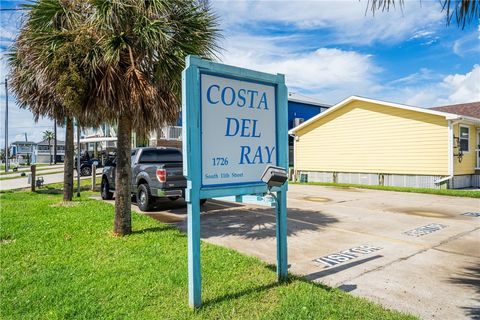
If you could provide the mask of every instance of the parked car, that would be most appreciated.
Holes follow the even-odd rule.
[[[101,163],[98,159],[94,159],[84,160],[81,159],[80,166],[80,176],[90,176],[92,173],[92,167],[94,163],[99,169],[101,167]],[[77,161],[75,158],[75,162],[74,165],[76,171],[77,169]]]
[[[132,150],[131,159],[132,181],[132,194],[136,196],[137,204],[141,211],[147,211],[151,209],[157,198],[167,198],[173,201],[185,196],[186,180],[183,174],[183,161],[181,151],[175,148],[157,147],[146,147]],[[102,199],[112,199],[115,189],[115,175],[116,157],[114,159],[106,163],[103,169],[101,184],[101,193]],[[204,199],[201,204],[206,203]]]

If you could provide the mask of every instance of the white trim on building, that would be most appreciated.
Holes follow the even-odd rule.
[[[288,101],[306,104],[327,108],[331,107],[331,105],[329,104],[324,103],[314,98],[306,96],[301,95],[301,94],[291,92],[289,93],[288,94]]]
[[[329,108],[329,109],[306,121],[294,128],[289,131],[290,134],[294,134],[299,130],[337,110],[347,105],[353,101],[360,101],[378,104],[380,104],[383,106],[388,106],[396,108],[424,113],[445,117],[446,120],[461,120],[468,123],[480,124],[480,119],[461,115],[443,112],[438,111],[425,108],[416,107],[395,103],[372,99],[356,96],[350,96],[350,97]]]

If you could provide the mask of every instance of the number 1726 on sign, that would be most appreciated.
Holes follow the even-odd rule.
[[[212,158],[212,160],[213,166],[224,166],[228,165],[228,158],[226,157],[214,157],[216,158]]]

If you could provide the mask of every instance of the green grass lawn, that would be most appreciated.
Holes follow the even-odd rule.
[[[401,187],[370,185],[355,184],[337,183],[310,182],[303,183],[290,181],[289,184],[300,184],[313,185],[326,186],[346,188],[358,188],[379,190],[404,192],[421,193],[429,194],[450,196],[465,197],[480,198],[480,191],[469,190],[449,189],[437,189],[421,188]]]
[[[134,234],[124,237],[115,237],[111,234],[114,210],[112,205],[87,198],[91,192],[83,192],[82,197],[67,206],[61,202],[62,195],[50,187],[42,193],[18,192],[0,192],[1,215],[0,242],[0,318],[5,319],[236,319],[413,319],[413,317],[385,309],[364,299],[354,297],[337,289],[333,289],[312,283],[298,277],[291,276],[287,283],[278,286],[274,269],[255,258],[245,256],[235,251],[201,242],[204,307],[194,312],[187,307],[187,240],[185,235],[173,227],[159,223],[147,217],[133,213]]]

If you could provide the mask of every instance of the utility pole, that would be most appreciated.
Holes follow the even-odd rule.
[[[8,155],[8,109],[8,85],[7,78],[5,78],[5,83],[4,81],[5,87],[6,100],[5,120],[5,172],[9,172]]]

